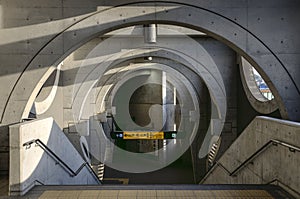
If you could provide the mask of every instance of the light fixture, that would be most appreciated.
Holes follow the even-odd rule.
[[[153,58],[150,56],[146,57],[144,57],[144,60],[147,61],[152,61]]]

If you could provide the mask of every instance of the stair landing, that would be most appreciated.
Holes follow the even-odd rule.
[[[43,198],[60,199],[64,198],[81,199],[95,198],[104,199],[189,199],[193,198],[200,199],[263,199],[276,199],[293,198],[279,187],[274,185],[103,185],[101,186],[37,186],[24,196],[22,197],[16,197],[0,196],[0,198],[28,198],[32,199],[39,198]]]

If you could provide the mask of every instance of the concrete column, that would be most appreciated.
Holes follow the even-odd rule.
[[[144,42],[147,43],[152,44],[156,43],[157,30],[156,29],[156,24],[147,24],[149,25],[145,25],[144,28]]]
[[[164,122],[165,120],[164,126],[164,130],[167,131],[172,131],[177,129],[174,129],[175,119],[175,114],[176,96],[176,86],[175,88],[172,84],[165,82],[166,85],[164,86],[163,87],[165,91],[165,96],[163,99],[163,104]]]
[[[166,77],[166,75],[167,77],[166,72],[162,71],[162,86],[161,84],[162,88],[162,120],[165,121],[163,129],[165,129],[165,128],[167,124],[167,106],[166,108],[167,100],[167,90],[166,83],[167,85]]]
[[[160,99],[162,106],[153,104],[149,111],[149,115],[151,119],[151,125],[153,129],[158,131],[162,129],[164,124],[165,118],[165,114],[163,106],[164,104],[164,95],[167,93],[163,90],[166,90],[165,85],[164,87],[166,80],[166,76],[165,72],[156,70],[151,70],[151,74],[149,77],[148,81],[152,82],[156,82],[156,83],[161,85],[162,86],[162,90],[160,94],[158,92],[157,95],[157,99],[161,98]],[[148,94],[151,95],[151,93]]]

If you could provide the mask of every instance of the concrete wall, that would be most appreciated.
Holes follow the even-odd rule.
[[[202,37],[198,35],[192,38],[195,41],[205,49],[207,54],[211,57],[221,73],[225,86],[228,104],[228,111],[222,136],[224,141],[221,146],[221,152],[225,151],[236,137],[237,133],[236,128],[237,130],[237,85],[236,76],[238,76],[238,68],[236,64],[236,53],[228,47],[215,39],[206,36]],[[68,132],[68,124],[73,123],[72,106],[72,94],[74,87],[73,82],[75,82],[76,74],[83,63],[85,59],[94,47],[101,44],[105,37],[101,38],[96,38],[87,43],[73,53],[64,61],[63,74],[64,102],[64,128],[66,128],[65,132]],[[200,99],[200,105],[201,119],[200,123],[201,135],[198,140],[193,154],[195,161],[197,158],[197,154],[203,140],[203,135],[205,135],[207,131],[207,123],[209,123],[211,110],[209,93],[204,91],[206,88],[204,83],[198,76],[188,69],[180,69],[189,79],[195,88]],[[135,31],[132,35],[125,35],[111,39],[110,45],[106,46],[105,50],[96,52],[100,55],[112,54],[118,50],[130,48],[133,46],[138,46],[140,39],[141,33]],[[189,44],[180,41],[180,38],[170,34],[168,38],[162,37],[159,38],[161,42],[168,43],[177,43],[189,53],[193,53],[194,49],[189,49]],[[138,110],[144,112],[144,114],[140,114],[140,120],[144,120],[149,121],[144,116],[148,114],[147,108]],[[202,167],[205,171],[204,162],[201,166],[198,164],[197,168]],[[202,61],[203,54],[199,53],[198,55]],[[129,37],[131,43],[126,42]],[[82,70],[81,74],[88,71]],[[147,96],[143,96],[146,99],[151,97]],[[170,66],[173,66],[170,61]],[[159,104],[161,101],[155,103]],[[130,62],[136,61],[135,59]],[[184,41],[185,38],[181,39]],[[153,99],[154,95],[151,96]]]
[[[35,117],[39,119],[40,118],[44,118],[51,117],[55,118],[55,122],[56,122],[62,130],[63,126],[63,90],[62,85],[61,87],[62,82],[60,82],[61,76],[61,72],[56,70],[51,74],[51,75],[46,81],[41,89],[34,102],[32,110],[35,111]]]
[[[184,25],[202,30],[206,30],[209,35],[227,44],[235,50],[244,54],[271,85],[277,101],[281,104],[280,109],[282,114],[277,116],[296,121],[300,120],[299,80],[300,68],[299,32],[300,2],[296,0],[278,0],[262,2],[258,0],[246,1],[214,1],[174,0],[177,4],[164,3],[158,4],[143,4],[141,0],[138,4],[126,5],[126,3],[137,3],[135,0],[98,1],[68,0],[45,0],[41,1],[29,0],[20,1],[10,0],[1,0],[0,5],[0,85],[4,85],[0,90],[0,139],[0,152],[1,170],[7,170],[8,160],[8,126],[20,121],[28,109],[46,80],[51,66],[57,67],[58,63],[77,48],[93,37],[107,31],[141,21],[154,21],[158,19],[164,22]],[[224,140],[224,150],[228,147],[236,134],[236,129],[238,125],[236,121],[236,98],[241,99],[235,95],[235,68],[231,66],[233,51],[227,50],[214,54],[214,48],[221,44],[211,42],[208,47],[223,75],[226,86],[226,91],[229,95],[228,102],[228,113],[224,131],[228,139]],[[71,56],[72,62],[63,75],[64,90],[56,100],[46,116],[53,115],[61,127],[67,128],[73,122],[73,116],[70,110],[73,79],[77,72],[75,68],[85,58],[85,54],[78,51]],[[84,46],[82,50],[89,51],[96,43],[91,42]],[[245,126],[250,119],[241,117],[240,122]],[[105,8],[113,8],[104,12],[94,13]],[[60,111],[63,105],[63,118]],[[237,108],[243,108],[245,103],[239,103],[242,107]],[[182,3],[190,5],[186,8]],[[114,7],[114,6],[124,4],[120,7]],[[104,39],[97,38],[93,41]],[[103,51],[103,54],[111,51]],[[244,110],[249,110],[247,106]]]
[[[216,166],[209,174],[203,183],[206,184],[265,184],[270,182],[275,179],[277,179],[282,183],[278,183],[285,189],[293,194],[293,193],[288,187],[299,192],[300,188],[300,172],[299,168],[300,160],[299,152],[293,152],[288,149],[290,148],[277,145],[279,146],[272,146],[262,153],[249,164],[234,176],[229,176],[227,172],[221,166]],[[274,139],[285,142],[298,147],[300,146],[300,124],[298,123],[266,117],[256,117],[223,155],[218,162],[231,172],[255,152],[271,139]]]
[[[103,1],[87,3],[79,0],[73,2],[67,1],[47,1],[39,2],[27,0],[21,3],[14,1],[1,1],[1,21],[2,29],[1,33],[3,40],[1,55],[1,75],[1,85],[7,85],[7,89],[2,90],[1,106],[2,114],[12,88],[22,72],[42,46],[47,44],[51,38],[65,28],[83,18],[85,14],[108,7],[112,7],[121,3],[132,2],[135,1],[115,1],[111,2]],[[259,38],[265,44],[279,57],[286,69],[293,79],[295,84],[299,86],[299,81],[295,78],[299,72],[299,61],[296,55],[300,53],[297,45],[299,41],[296,36],[299,29],[297,23],[299,2],[294,0],[284,1],[276,0],[278,1],[267,2],[262,5],[259,1],[253,1],[249,2],[243,1],[208,2],[200,1],[185,1],[183,2],[205,8],[233,21],[239,25],[244,27]],[[76,40],[80,36],[75,32],[63,38],[53,41],[50,48],[46,50],[35,64],[35,69],[38,74],[38,70],[44,71],[43,66],[44,62],[48,67],[59,58],[67,47],[62,43]],[[248,42],[248,56],[269,58],[269,52],[261,51],[259,46],[255,46],[254,42]],[[6,113],[8,118],[2,121],[18,121],[20,118],[13,119],[14,115],[9,112]],[[15,103],[23,99],[20,95],[19,98],[14,99]],[[270,32],[266,24],[273,24]],[[241,38],[241,43],[247,38]],[[229,32],[223,31],[224,36]],[[271,71],[263,71],[267,73],[271,73]],[[271,81],[279,81],[279,79],[275,79]],[[182,17],[174,16],[178,19]],[[32,75],[36,74],[32,70]],[[297,102],[290,102],[289,103],[294,104]],[[42,29],[46,31],[37,31]],[[283,75],[277,77],[283,78]],[[289,91],[292,88],[287,87]],[[284,30],[280,27],[285,27]],[[9,77],[5,74],[10,74]]]
[[[237,130],[238,122],[237,124],[238,106],[237,101],[239,97],[237,90],[237,85],[240,83],[237,78],[238,74],[238,68],[235,61],[236,57],[236,53],[231,49],[227,46],[220,42],[212,38],[208,37],[196,37],[195,40],[201,44],[212,58],[221,72],[222,78],[224,82],[227,100],[227,112],[224,127],[222,131],[221,136],[222,142],[219,150],[219,154],[223,153],[237,137]],[[200,103],[200,125],[197,136],[192,146],[192,153],[194,168],[195,181],[198,183],[205,174],[207,170],[207,165],[206,158],[200,159],[198,157],[198,153],[204,138],[203,136],[207,133],[211,115],[211,99],[208,91],[203,82],[195,86],[199,87],[198,94],[201,98]]]
[[[220,150],[221,154],[230,146],[237,136],[237,128],[238,124],[237,122],[238,106],[237,101],[240,97],[237,92],[237,87],[239,83],[238,78],[239,74],[237,65],[236,64],[236,52],[229,47],[218,41],[212,38],[195,38],[205,49],[213,59],[217,66],[222,76],[224,82],[226,94],[227,106],[227,110],[226,117],[223,130],[221,135],[222,139]],[[211,108],[209,104],[206,104],[208,110]]]
[[[8,174],[9,160],[9,144],[8,127],[7,125],[4,125],[0,126],[1,131],[0,136],[0,174],[2,175],[6,175]]]
[[[85,162],[80,155],[67,138],[61,131],[57,124],[54,121],[52,117],[44,119],[27,122],[10,126],[10,160],[9,191],[11,195],[23,195],[34,186],[42,183],[46,185],[58,185],[65,184],[63,185],[90,184],[97,184],[97,180],[90,170],[85,167],[81,170],[77,176],[71,177],[69,173],[40,147],[33,143],[30,147],[23,146],[24,143],[35,139],[39,139],[44,143],[59,157],[74,171],[75,171]]]
[[[197,21],[201,22],[203,27],[216,33],[215,37],[225,42],[230,40],[236,50],[243,49],[250,58],[257,62],[264,76],[272,78],[269,83],[275,87],[286,101],[282,102],[287,109],[281,106],[281,110],[286,118],[287,116],[296,121],[299,113],[297,99],[299,92],[295,86],[299,86],[299,81],[295,78],[299,73],[298,47],[299,41],[296,36],[299,31],[299,27],[296,19],[299,18],[299,2],[294,0],[266,2],[262,5],[259,1],[224,1],[191,1],[174,1],[179,3],[183,2],[192,5],[202,12],[204,8],[208,10],[207,17],[212,20]],[[23,108],[15,108],[23,112],[25,106],[17,103],[26,103],[36,82],[32,81],[32,86],[27,82],[27,89],[21,88],[14,95],[10,95],[14,86],[27,66],[32,69],[27,71],[30,76],[40,78],[38,74],[43,73],[68,50],[74,42],[82,40],[89,33],[88,29],[77,35],[76,30],[49,42],[49,40],[69,26],[84,18],[83,14],[124,3],[131,3],[135,1],[115,1],[111,2],[103,1],[87,3],[83,1],[47,1],[39,2],[27,0],[21,3],[14,1],[1,1],[1,23],[2,27],[1,35],[2,39],[1,66],[1,85],[7,85],[7,90],[2,90],[1,101],[1,113],[3,122],[19,121],[21,114],[9,110],[19,105]],[[169,19],[168,14],[158,13],[162,20],[166,17],[166,21],[173,20],[188,24],[196,22],[190,13],[185,13],[193,10],[183,8],[183,12],[174,12]],[[131,16],[121,13],[117,15],[122,18],[124,24]],[[241,25],[249,34],[239,33]],[[47,45],[47,49],[35,56],[44,45]],[[172,5],[166,4],[165,9],[173,10]],[[143,9],[143,4],[136,4],[136,9]],[[153,19],[150,14],[143,16],[148,20]],[[258,43],[253,35],[263,42]],[[8,98],[13,99],[10,103],[6,104]],[[272,24],[271,28],[266,29],[267,24]],[[271,71],[280,71],[280,75]],[[127,11],[133,15],[138,13]],[[25,85],[22,79],[19,83]],[[224,24],[229,21],[230,25]],[[108,19],[114,16],[109,15]],[[123,8],[115,12],[120,12]],[[152,12],[151,8],[147,11]],[[5,114],[4,109],[8,110]],[[277,60],[275,63],[273,58]]]

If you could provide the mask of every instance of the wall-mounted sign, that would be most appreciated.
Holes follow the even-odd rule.
[[[177,131],[123,131],[114,131],[111,135],[113,139],[133,140],[156,140],[171,139],[175,139],[179,138],[177,135]]]
[[[146,140],[146,139],[150,140],[167,139],[176,139],[177,135],[177,132],[175,131],[165,131],[167,132],[159,131],[123,131],[125,132],[120,131],[116,131],[112,134],[111,135],[113,139],[135,140],[139,140],[142,139]]]
[[[159,139],[164,139],[164,132],[154,132],[148,131],[150,132],[144,131],[124,131],[123,134],[123,139],[156,139],[154,140]]]

